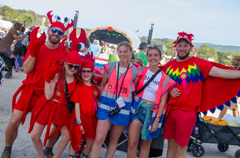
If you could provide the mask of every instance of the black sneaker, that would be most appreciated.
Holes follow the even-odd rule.
[[[44,149],[44,154],[46,158],[53,158],[54,154],[51,152],[46,152]]]
[[[11,156],[11,155],[10,151],[4,151],[2,154],[1,158],[10,158]]]

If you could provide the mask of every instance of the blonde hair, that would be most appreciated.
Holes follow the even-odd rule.
[[[129,42],[125,41],[121,42],[120,42],[117,47],[117,52],[119,48],[119,47],[123,46],[127,47],[130,52],[134,51],[133,50],[132,47]]]
[[[123,41],[119,43],[117,47],[117,52],[121,46],[125,46],[130,52],[129,56],[130,58],[130,60],[132,60],[133,54],[133,49],[131,45],[128,41]]]

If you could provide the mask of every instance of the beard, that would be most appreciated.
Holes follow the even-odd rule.
[[[189,57],[190,51],[188,53],[183,56],[180,56],[178,52],[177,54],[178,58],[182,60],[187,59],[185,58]]]
[[[49,36],[49,40],[52,44],[56,44],[60,42],[60,38],[54,39],[53,39],[51,35]]]

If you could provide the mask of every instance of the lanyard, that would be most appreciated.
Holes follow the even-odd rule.
[[[116,100],[120,95],[120,91],[121,93],[123,83],[126,75],[129,68],[130,64],[128,66],[123,78],[120,88],[119,93],[118,90],[118,84],[119,72],[119,68],[120,66],[118,62],[117,78],[117,79],[116,88],[117,86],[116,91]]]

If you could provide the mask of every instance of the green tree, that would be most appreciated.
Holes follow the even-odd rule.
[[[224,65],[228,63],[226,62],[230,59],[227,58],[227,54],[223,52],[217,51],[218,59],[218,61],[219,63]]]
[[[143,36],[139,39],[141,39],[141,42],[147,42],[147,39],[149,39],[145,36]]]
[[[211,48],[207,45],[201,45],[199,49],[197,51],[197,57],[207,60],[209,59],[207,58],[211,58],[213,57],[216,63],[217,61],[218,63],[218,57],[217,53],[214,48]]]
[[[174,55],[174,50],[173,46],[175,46],[171,43],[173,42],[165,44],[166,50],[166,55],[169,55],[167,56],[171,55],[172,57],[176,57],[175,53]]]
[[[31,25],[34,19],[33,15],[31,15],[31,14],[26,12],[26,13],[21,14],[21,16],[17,19],[20,21],[25,25],[23,26],[27,26]]]

